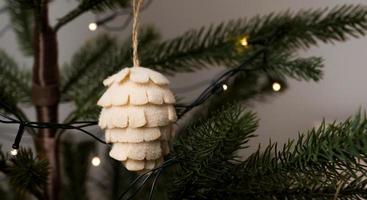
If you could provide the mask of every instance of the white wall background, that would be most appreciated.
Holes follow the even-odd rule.
[[[252,110],[256,111],[260,119],[260,127],[256,133],[260,136],[252,143],[267,143],[270,137],[273,141],[283,142],[290,138],[296,137],[299,131],[306,130],[321,121],[324,117],[329,120],[341,120],[357,111],[361,107],[366,109],[367,105],[366,79],[367,69],[365,62],[367,51],[367,38],[353,39],[345,43],[338,43],[334,45],[321,45],[301,54],[307,56],[313,55],[324,57],[326,66],[324,79],[317,84],[313,83],[290,81],[289,90],[267,102],[260,102],[253,105]],[[191,28],[195,28],[213,23],[234,19],[290,9],[295,11],[300,9],[333,6],[345,3],[358,3],[367,5],[365,0],[305,0],[301,1],[287,0],[193,0],[155,0],[151,6],[141,15],[142,24],[154,24],[161,32],[164,38],[174,37]],[[93,21],[94,17],[91,13],[84,15],[63,28],[59,34],[60,56],[60,64],[69,60],[75,50],[87,40],[102,31],[91,32],[87,29],[89,22]],[[198,82],[204,79],[209,79],[224,68],[214,68],[191,74],[183,74],[172,78],[173,88],[184,86],[188,83]],[[18,51],[13,33],[7,32],[0,40],[0,47],[5,49],[10,54],[21,64],[31,66],[31,61],[23,58]],[[61,16],[76,5],[74,0],[55,0],[51,7],[52,18],[56,19]],[[4,129],[0,129],[0,143],[6,143],[5,148],[9,148],[17,129],[0,125]],[[8,22],[6,15],[0,15],[0,27]],[[121,32],[115,33],[118,37],[125,38],[130,29]],[[186,94],[189,97],[194,97],[202,88],[196,90]],[[61,112],[65,115],[68,106],[64,106]],[[122,23],[123,19],[113,21],[114,24]],[[33,115],[33,109],[28,109],[30,115]],[[30,142],[29,138],[25,138],[24,142]]]

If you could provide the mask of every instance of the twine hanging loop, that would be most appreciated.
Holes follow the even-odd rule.
[[[140,65],[140,63],[138,53],[138,36],[139,18],[139,14],[142,3],[143,5],[143,0],[133,0],[133,18],[132,37],[132,41],[133,59],[133,67],[139,67]]]

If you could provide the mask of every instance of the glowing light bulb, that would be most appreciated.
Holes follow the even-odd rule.
[[[222,87],[225,92],[228,88],[229,87],[225,84],[223,84]]]
[[[90,31],[95,31],[98,27],[98,25],[97,24],[93,22],[94,23],[90,23],[88,27]]]
[[[18,150],[16,149],[12,149],[10,152],[11,155],[16,156],[18,154]]]
[[[273,91],[277,92],[281,90],[281,84],[277,82],[274,82],[272,85],[272,87]]]
[[[243,37],[240,41],[240,44],[245,47],[249,46],[248,45],[248,38],[247,37]]]
[[[92,165],[96,167],[100,165],[101,161],[99,157],[93,157],[91,161]]]

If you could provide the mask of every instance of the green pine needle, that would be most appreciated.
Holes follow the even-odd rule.
[[[294,140],[290,140],[280,149],[277,143],[270,143],[264,150],[260,149],[243,161],[238,160],[236,150],[240,149],[247,143],[256,127],[256,119],[252,113],[235,106],[226,109],[217,111],[211,114],[207,120],[195,122],[180,135],[174,146],[173,156],[179,161],[176,173],[173,177],[173,183],[170,193],[171,197],[182,199],[224,199],[229,196],[233,199],[355,199],[367,198],[367,182],[365,178],[367,158],[367,121],[366,114],[360,113],[340,123],[323,124]]]
[[[115,48],[116,41],[112,38],[106,35],[100,35],[92,40],[87,41],[85,45],[83,45],[73,57],[71,63],[64,66],[62,70],[62,79],[63,81],[61,89],[61,94],[67,94],[71,90],[75,89],[82,80],[80,79],[89,79],[88,75],[90,74],[93,67],[98,67],[103,68],[103,66],[98,66],[98,63],[106,54],[111,53],[111,49]]]
[[[96,146],[94,141],[85,141],[79,142],[75,145],[75,140],[69,137],[69,139],[63,142],[62,146],[63,158],[63,167],[65,176],[63,188],[63,198],[71,200],[85,200],[89,199],[87,192],[88,173],[91,166],[90,161],[92,154],[96,150]]]
[[[33,9],[39,7],[41,3],[41,0],[6,0],[8,4],[8,6],[13,7],[17,7],[23,9]]]
[[[299,48],[304,48],[316,45],[318,41],[327,42],[343,41],[350,37],[357,37],[364,34],[367,28],[366,21],[367,8],[361,6],[342,6],[331,9],[299,11],[296,15],[289,12],[274,14],[263,17],[255,17],[249,20],[243,19],[217,25],[190,31],[174,39],[159,43],[158,37],[151,31],[142,31],[139,49],[142,66],[147,66],[166,73],[194,71],[199,68],[215,65],[235,66],[262,48],[271,54],[264,64],[263,56],[258,57],[252,66],[253,70],[265,70],[268,76],[284,77],[288,76],[293,78],[318,81],[322,76],[321,70],[322,64],[321,59],[317,58],[302,59],[296,57],[293,52]],[[104,78],[116,72],[124,66],[129,66],[131,62],[130,43],[128,41],[121,44],[116,44],[116,49],[109,51],[95,59],[95,63],[90,64],[79,84],[65,84],[69,87],[76,88],[74,92],[70,91],[65,92],[68,98],[76,99],[76,103],[82,105],[73,115],[82,117],[95,118],[99,110],[94,106],[98,95],[102,94],[104,88],[100,83]],[[241,46],[238,41],[245,36],[249,38],[250,47],[246,48]],[[93,48],[89,49],[84,48],[86,54],[93,55]],[[277,60],[273,59],[274,55],[287,55]],[[77,65],[70,65],[70,68],[78,69]],[[78,58],[81,54],[75,56],[74,60]],[[146,43],[144,38],[150,38]],[[329,34],[321,34],[325,32]]]
[[[367,136],[367,120],[365,114],[359,113],[354,117],[346,120],[346,121],[339,123],[326,124],[324,121],[319,128],[313,129],[304,135],[300,135],[298,139],[289,141],[280,149],[276,143],[271,143],[263,150],[259,150],[253,154],[241,164],[241,168],[235,172],[233,176],[237,176],[239,181],[237,185],[231,185],[233,189],[237,190],[239,196],[243,195],[251,199],[268,199],[272,198],[289,199],[306,199],[310,198],[325,199],[330,199],[336,195],[341,199],[355,199],[366,197],[367,192],[366,188],[367,184],[363,174],[367,173],[365,165],[367,158]]]
[[[366,6],[356,5],[345,5],[330,9],[306,10],[302,10],[294,14],[290,12],[285,12],[247,19],[243,19],[235,20],[189,31],[176,38],[163,42],[147,50],[142,60],[143,66],[151,66],[160,71],[170,73],[184,71],[191,71],[213,65],[233,66],[244,60],[247,56],[251,56],[251,52],[259,47],[263,46],[273,52],[283,53],[288,52],[293,52],[300,48],[308,48],[312,46],[317,45],[320,41],[326,43],[333,43],[339,41],[344,41],[351,37],[359,37],[365,35],[367,28],[367,10]],[[247,37],[251,48],[245,48],[240,45],[240,40],[245,37]]]
[[[322,77],[323,73],[322,70],[323,66],[323,62],[322,58],[318,57],[302,58],[293,58],[289,56],[277,55],[280,57],[277,59],[273,59],[265,64],[264,69],[267,73],[272,74],[278,77],[288,77],[293,78],[299,81],[303,80],[310,81],[310,80],[315,81],[319,81]]]
[[[34,19],[33,14],[33,10],[28,6],[24,6],[30,1],[20,1],[8,0],[6,1],[8,8],[8,13],[10,17],[11,24],[12,26],[18,42],[19,48],[24,55],[27,56],[32,56],[33,54],[33,21]]]
[[[22,102],[30,102],[30,90],[31,92],[30,85],[31,81],[30,80],[30,74],[29,72],[19,68],[13,59],[8,56],[4,51],[0,50],[0,99],[11,107],[15,108],[17,103]]]
[[[48,166],[48,162],[46,160],[42,160],[33,157],[33,153],[30,149],[26,150],[27,149],[20,149],[15,157],[11,157],[8,166],[6,174],[8,175],[10,183],[15,189],[17,194],[25,194],[25,192],[28,192],[40,199],[42,199],[42,192],[47,183],[48,171],[49,170]]]
[[[102,36],[88,42],[88,43],[78,50],[70,63],[63,69],[64,85],[62,91],[63,99],[73,99],[77,107],[77,108],[69,118],[78,119],[96,119],[100,110],[96,105],[97,100],[102,94],[105,88],[102,84],[102,82],[105,78],[122,69],[122,68],[131,66],[131,47],[130,38],[120,45],[116,45],[116,41],[108,37]],[[140,48],[147,48],[159,39],[159,34],[152,27],[148,27],[141,30],[140,39]],[[101,47],[105,47],[102,51]]]
[[[118,8],[123,8],[128,6],[130,2],[129,0],[77,0],[80,2],[79,7],[81,7],[84,9],[90,9],[94,11],[99,11],[99,12],[113,9]]]
[[[235,104],[226,106],[211,114],[207,120],[200,120],[194,123],[182,133],[175,142],[173,155],[179,162],[178,172],[173,182],[171,196],[178,199],[195,198],[206,197],[207,199],[220,199],[223,194],[214,198],[214,196],[221,192],[222,185],[219,183],[227,181],[231,178],[231,173],[239,158],[237,154],[238,150],[246,148],[246,145],[250,138],[254,136],[253,133],[257,126],[257,120],[253,113],[244,110],[239,106]]]
[[[58,30],[63,26],[72,21],[78,17],[86,12],[91,11],[101,12],[109,10],[116,8],[124,8],[128,6],[129,4],[129,0],[79,0],[79,5],[64,16],[59,19],[58,18],[58,23],[56,24],[54,29],[57,31]]]

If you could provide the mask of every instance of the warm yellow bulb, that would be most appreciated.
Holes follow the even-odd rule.
[[[101,161],[99,157],[93,157],[91,161],[92,165],[96,167],[100,165]]]
[[[277,82],[274,82],[272,85],[272,87],[273,91],[277,92],[281,90],[281,84]]]
[[[16,156],[18,154],[18,150],[16,149],[12,149],[10,152],[11,155]]]
[[[249,46],[248,45],[248,38],[247,37],[243,37],[240,41],[240,44],[245,47]]]
[[[94,23],[90,23],[88,27],[90,31],[94,31],[98,28],[97,24],[93,22]]]
[[[225,84],[223,84],[222,87],[225,92],[228,88],[229,87]]]

